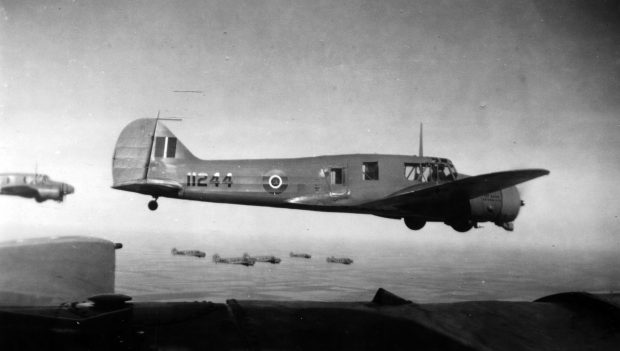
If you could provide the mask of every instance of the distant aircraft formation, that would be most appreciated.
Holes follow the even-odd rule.
[[[506,171],[473,176],[460,174],[449,159],[423,156],[422,133],[420,128],[420,155],[355,154],[278,159],[202,160],[193,155],[181,141],[157,117],[134,120],[125,127],[118,138],[112,160],[113,188],[153,196],[147,207],[152,210],[157,210],[159,197],[213,202],[319,211],[369,214],[392,219],[403,219],[406,226],[413,230],[422,229],[427,222],[443,222],[459,232],[465,232],[483,222],[491,222],[510,231],[523,203],[515,185],[548,174],[546,169],[529,169]]]
[[[247,253],[244,253],[241,257],[223,258],[217,253],[212,256],[213,263],[223,263],[252,266],[257,262],[262,262],[267,263],[278,264],[283,260],[273,255],[265,255],[251,256]],[[192,256],[200,258],[205,258],[205,252],[198,250],[178,250],[174,247],[171,251],[171,253],[176,256]],[[339,263],[349,265],[353,263],[352,259],[345,257],[338,258],[331,256],[326,259],[326,262],[331,263]],[[301,254],[295,254],[291,252],[289,256],[293,258],[297,257],[310,259],[311,255],[303,253]]]
[[[33,198],[39,203],[48,200],[53,200],[58,202],[62,202],[65,196],[74,193],[74,187],[69,184],[51,180],[46,174],[28,173],[0,173],[0,195],[11,195],[29,198]]]

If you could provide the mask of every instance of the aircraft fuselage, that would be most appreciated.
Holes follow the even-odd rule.
[[[405,176],[405,165],[426,164],[439,164],[440,159],[434,158],[397,155],[367,154],[353,154],[284,159],[199,160],[159,159],[155,158],[151,161],[148,174],[149,178],[171,180],[181,185],[182,189],[173,195],[163,192],[160,196],[215,202],[277,207],[298,208],[325,211],[369,213],[368,209],[360,207],[364,203],[387,196],[403,188],[424,183],[414,180],[407,180]],[[365,164],[376,164],[375,176],[369,177],[363,170]],[[426,181],[432,183],[446,182],[438,179]]]

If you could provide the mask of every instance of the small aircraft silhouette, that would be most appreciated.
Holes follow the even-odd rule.
[[[451,161],[445,158],[422,156],[422,129],[420,129],[420,156],[376,154],[356,154],[280,159],[203,160],[194,156],[162,122],[162,118],[137,119],[125,127],[118,138],[113,155],[113,188],[150,195],[154,198],[148,205],[149,209],[156,210],[158,197],[164,197],[213,202],[321,211],[369,214],[394,219],[403,219],[407,227],[418,231],[428,222],[443,222],[460,232],[465,232],[483,222],[489,221],[510,231],[523,203],[515,185],[550,173],[543,169],[528,169],[498,172],[470,177],[457,172]]]
[[[28,198],[33,198],[39,203],[48,200],[54,200],[61,203],[66,195],[74,193],[74,187],[66,183],[53,181],[45,174],[40,174],[36,173],[0,173],[0,194],[5,195],[13,195]]]

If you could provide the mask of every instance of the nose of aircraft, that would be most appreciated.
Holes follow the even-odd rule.
[[[63,184],[63,193],[66,194],[70,194],[74,193],[74,187],[68,184],[64,183]]]

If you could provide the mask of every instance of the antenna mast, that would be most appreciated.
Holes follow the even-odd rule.
[[[423,123],[420,123],[420,127],[419,144],[419,156],[422,157],[423,157]]]

